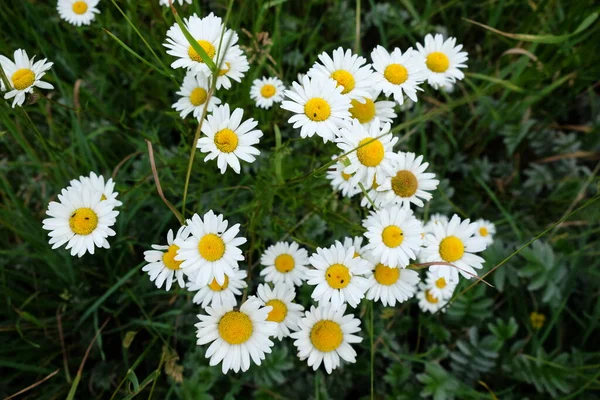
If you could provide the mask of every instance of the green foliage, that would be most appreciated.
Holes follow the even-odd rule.
[[[548,393],[554,398],[558,398],[559,395],[570,393],[572,388],[570,384],[572,373],[569,369],[570,360],[569,354],[565,353],[559,354],[553,357],[549,357],[541,348],[535,357],[524,354],[516,355],[512,360],[510,367],[516,379],[520,379],[534,385],[539,392]]]
[[[436,364],[431,363],[426,365],[425,372],[421,374],[417,375],[417,379],[423,384],[423,388],[421,392],[421,397],[433,397],[434,400],[441,400],[446,399],[451,400],[457,398],[457,392],[459,388],[459,383],[442,367]]]
[[[519,276],[530,279],[527,288],[532,291],[542,290],[542,301],[556,305],[562,297],[562,291],[565,281],[564,279],[568,272],[568,268],[564,265],[564,261],[556,258],[552,248],[549,244],[542,241],[534,242],[531,247],[523,250],[521,254],[525,261],[524,265],[519,270]]]
[[[488,335],[480,339],[477,328],[473,327],[468,330],[468,341],[460,340],[456,342],[456,350],[450,354],[451,362],[450,366],[456,377],[470,383],[478,380],[482,374],[485,374],[493,369],[496,364],[496,360],[499,356],[498,352],[502,344],[496,336]]]

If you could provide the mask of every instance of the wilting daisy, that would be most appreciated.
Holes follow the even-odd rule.
[[[61,18],[75,26],[88,25],[95,19],[95,14],[99,14],[100,12],[96,7],[100,0],[58,0],[57,9]]]
[[[306,74],[312,78],[321,78],[325,79],[330,78],[336,81],[338,87],[342,87],[342,94],[363,103],[365,98],[371,98],[372,81],[371,77],[372,73],[371,67],[365,58],[352,53],[350,49],[345,50],[340,47],[333,51],[333,58],[325,52],[321,53],[318,57],[322,64],[316,63]]]
[[[371,252],[376,260],[387,266],[404,268],[409,264],[411,259],[415,259],[423,242],[422,234],[422,225],[414,216],[411,210],[397,206],[393,206],[373,212],[363,221],[363,225],[367,231],[364,236],[368,238],[369,242],[364,248]]]
[[[47,58],[34,62],[35,56],[30,59],[25,50],[19,49],[14,52],[14,62],[5,56],[0,55],[0,63],[11,86],[7,88],[2,85],[4,90],[9,90],[4,95],[4,99],[14,99],[11,107],[20,106],[24,103],[27,94],[33,93],[35,87],[43,89],[54,89],[53,85],[40,80],[52,66],[53,62],[46,62]]]
[[[446,280],[443,276],[439,276],[435,273],[428,271],[427,273],[426,284],[431,294],[436,298],[444,300],[450,299],[457,285],[457,282],[450,281]]]
[[[290,286],[301,286],[304,279],[306,279],[306,274],[308,262],[308,253],[295,242],[288,243],[286,242],[279,242],[266,249],[265,253],[261,257],[260,263],[265,267],[259,274],[264,277],[266,282],[271,282],[275,284],[281,283],[285,283]]]
[[[423,312],[427,312],[434,313],[441,309],[447,302],[447,301],[437,297],[432,294],[431,288],[426,285],[420,284],[419,287],[420,290],[417,292],[416,297],[418,300],[418,304],[420,308]],[[444,308],[441,312],[445,312]]]
[[[478,226],[474,236],[483,238],[487,246],[493,243],[493,236],[495,235],[496,231],[495,225],[491,222],[483,219],[479,219],[474,223]]]
[[[447,225],[449,221],[448,217],[444,214],[436,213],[437,214],[432,214],[429,218],[428,222],[424,225],[424,229],[426,233],[433,233],[433,229],[434,225],[438,225],[439,224],[443,226]]]
[[[356,185],[351,184],[350,179],[351,175],[344,173],[343,171],[345,167],[344,163],[340,160],[327,170],[326,178],[329,180],[332,187],[335,191],[340,191],[344,197],[348,197],[349,198],[361,192],[361,188]],[[340,156],[334,155],[331,159],[336,159]]]
[[[323,139],[325,143],[334,140],[337,135],[343,120],[351,118],[349,110],[350,106],[350,99],[342,94],[343,86],[338,86],[335,80],[328,78],[311,78],[304,76],[301,85],[295,82],[292,83],[292,89],[285,90],[284,94],[289,99],[282,102],[281,108],[295,113],[288,121],[295,128],[301,128],[300,133],[301,138],[312,137],[315,133]]]
[[[216,88],[219,89],[223,88],[229,90],[232,85],[231,80],[235,81],[239,83],[249,69],[249,64],[246,56],[243,51],[237,44],[228,48],[222,63],[221,63],[216,82]],[[233,38],[232,42],[237,42],[238,38],[236,33],[232,32]]]
[[[375,72],[373,76],[374,85],[378,90],[382,90],[387,96],[393,96],[396,101],[401,105],[403,104],[405,95],[414,102],[418,101],[416,93],[423,90],[420,86],[427,78],[429,73],[422,56],[410,47],[403,55],[399,48],[395,48],[391,54],[382,46],[378,46],[372,51],[371,56]]]
[[[180,248],[174,260],[182,261],[180,267],[187,276],[194,279],[195,283],[199,285],[207,285],[215,279],[219,285],[224,285],[226,276],[233,276],[238,267],[238,262],[244,260],[240,246],[246,242],[246,238],[236,237],[239,232],[239,224],[235,224],[227,230],[228,222],[222,214],[216,215],[211,209],[201,218],[198,214],[194,214],[191,219],[188,219],[186,224],[191,235],[185,239],[176,239],[175,244]]]
[[[228,103],[215,108],[212,115],[208,115],[202,126],[202,131],[206,136],[199,139],[197,145],[202,153],[208,153],[204,160],[206,162],[210,160],[217,159],[217,165],[223,175],[228,165],[239,175],[241,168],[239,159],[251,163],[255,161],[255,156],[261,153],[254,145],[258,144],[263,134],[260,130],[256,129],[258,122],[251,118],[242,122],[243,113],[243,109],[237,108],[231,114]]]
[[[51,201],[46,212],[49,217],[43,220],[43,229],[48,230],[53,250],[67,243],[66,249],[71,249],[71,255],[81,257],[87,252],[94,254],[95,247],[110,248],[107,237],[117,234],[110,227],[115,224],[118,211],[114,211],[114,202],[101,200],[102,193],[85,186],[82,190],[63,190],[58,196],[59,202]]]
[[[382,123],[391,123],[397,115],[394,111],[395,102],[391,101],[376,101],[381,91],[372,91],[372,98],[364,98],[362,102],[356,99],[351,100],[351,107],[349,110],[352,118],[357,119],[363,126],[368,127],[374,120],[376,117]]]
[[[103,175],[97,175],[92,171],[88,177],[80,176],[79,179],[70,180],[70,185],[67,190],[73,188],[76,190],[81,190],[85,187],[89,187],[94,191],[102,193],[101,200],[107,200],[113,203],[115,207],[122,205],[122,202],[116,199],[119,193],[114,190],[115,184],[111,177],[105,181]]]
[[[360,320],[355,318],[353,314],[344,315],[346,304],[338,307],[328,304],[317,307],[311,306],[311,309],[306,311],[304,317],[298,321],[299,330],[289,335],[295,339],[294,344],[298,350],[298,356],[300,360],[307,360],[307,364],[315,370],[323,363],[327,372],[330,373],[340,365],[340,358],[347,362],[356,363],[356,352],[350,344],[362,342],[362,338],[356,335],[360,330]]]
[[[184,3],[191,4],[192,4],[192,0],[172,0],[170,1],[174,4],[179,1],[179,5],[183,5]],[[169,0],[159,0],[159,5],[168,6],[169,6]]]
[[[445,40],[441,34],[436,34],[435,37],[428,33],[425,38],[423,47],[420,43],[417,43],[418,52],[425,58],[425,63],[430,72],[427,78],[428,84],[437,89],[441,86],[445,86],[449,83],[453,83],[457,80],[462,80],[465,74],[458,68],[468,68],[465,63],[468,59],[468,52],[462,52],[463,45],[456,46],[456,38],[451,37]]]
[[[167,236],[167,245],[152,245],[152,250],[148,250],[144,252],[144,259],[148,264],[143,267],[142,271],[148,272],[151,281],[155,283],[157,288],[161,288],[165,282],[165,289],[169,291],[175,278],[181,288],[185,288],[184,275],[180,268],[181,262],[174,259],[179,248],[174,242],[173,230],[169,229]],[[185,240],[189,234],[187,227],[183,226],[177,230],[175,238]]]
[[[321,305],[330,302],[335,309],[347,302],[353,308],[357,306],[368,288],[368,277],[371,272],[371,266],[367,261],[359,257],[354,257],[355,250],[352,246],[347,250],[338,240],[329,248],[317,248],[316,252],[308,260],[315,269],[311,269],[306,272],[308,278],[307,284],[316,285],[311,297]]]
[[[381,263],[376,263],[373,273],[369,279],[369,288],[366,294],[367,300],[381,301],[384,306],[394,306],[397,302],[402,303],[413,297],[417,289],[417,286],[420,280],[418,272],[410,269],[395,267],[390,267]]]
[[[205,357],[210,358],[209,365],[214,366],[222,362],[222,372],[227,373],[230,369],[235,372],[249,370],[251,358],[256,365],[260,365],[266,353],[270,353],[274,343],[268,338],[275,335],[277,331],[277,324],[266,319],[272,307],[264,307],[258,298],[251,296],[240,307],[238,312],[233,306],[209,307],[205,309],[208,315],[198,315],[200,322],[196,324],[197,330],[197,345],[202,345],[212,342],[206,351]]]
[[[203,75],[188,71],[185,77],[182,85],[180,89],[176,94],[182,97],[175,103],[172,106],[175,110],[180,112],[180,116],[184,118],[192,112],[194,117],[198,119],[202,117],[203,111],[207,101],[208,101],[207,112],[211,112],[215,107],[221,103],[221,100],[213,95],[208,99],[208,95],[210,88],[210,80]]]
[[[283,100],[285,87],[282,81],[276,77],[262,77],[264,78],[254,80],[250,93],[250,97],[255,101],[257,106],[266,109],[268,109],[272,107],[274,103],[279,103]]]
[[[474,254],[485,250],[486,246],[486,242],[483,238],[474,236],[478,226],[467,219],[463,221],[455,214],[446,226],[438,224],[433,226],[433,232],[426,235],[425,239],[424,248],[421,253],[422,259],[426,262],[441,261],[452,264],[456,267],[445,265],[434,265],[430,267],[431,272],[436,272],[438,276],[443,277],[456,283],[459,278],[459,272],[464,277],[469,279],[477,275],[475,269],[481,269],[484,259]]]
[[[301,304],[292,303],[296,295],[294,287],[281,282],[277,284],[272,288],[267,284],[259,284],[256,291],[259,299],[263,302],[265,306],[273,307],[267,317],[267,321],[276,322],[278,327],[275,335],[279,340],[290,335],[290,331],[297,330],[297,321],[301,318],[304,308]]]
[[[375,204],[399,204],[409,208],[411,203],[419,207],[425,206],[423,200],[428,201],[432,198],[431,192],[437,188],[439,181],[435,179],[435,174],[425,172],[430,163],[422,163],[423,155],[416,157],[415,153],[398,152],[398,156],[392,176],[382,185],[376,189],[378,193],[375,200]]]
[[[369,260],[363,256],[366,251],[363,245],[363,241],[364,237],[360,236],[353,237],[347,237],[344,239],[343,246],[345,250],[354,249],[354,257],[360,257]]]
[[[398,158],[397,154],[393,152],[393,147],[398,140],[390,131],[390,123],[380,124],[379,120],[375,119],[368,129],[362,126],[358,120],[353,119],[352,123],[346,122],[340,130],[340,136],[336,141],[337,145],[346,155],[350,164],[344,169],[344,173],[352,175],[350,182],[355,185],[362,183],[366,188],[372,186],[374,181],[378,184],[383,184],[386,178],[394,172],[393,166]]]
[[[209,306],[215,307],[224,306],[235,306],[237,303],[236,296],[242,295],[242,289],[246,288],[247,284],[245,280],[247,276],[247,271],[243,270],[235,270],[232,276],[225,275],[225,280],[221,285],[214,278],[209,285],[198,285],[192,277],[187,285],[189,291],[197,291],[193,298],[194,304],[200,304],[203,309]]]

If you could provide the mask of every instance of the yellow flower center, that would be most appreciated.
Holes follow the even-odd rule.
[[[407,198],[412,196],[416,193],[418,186],[418,182],[416,176],[411,172],[407,170],[400,170],[391,180],[391,185],[392,189],[396,195],[403,198]]]
[[[447,283],[444,277],[441,277],[436,280],[435,284],[437,288],[442,289],[446,287],[447,285]]]
[[[362,256],[357,252],[355,250],[353,257],[354,258],[359,258]]]
[[[440,52],[432,52],[427,56],[426,60],[426,64],[429,69],[434,72],[441,73],[445,72],[449,66],[449,59],[444,53]]]
[[[385,153],[383,144],[379,140],[371,138],[365,138],[359,142],[359,146],[362,146],[357,149],[357,156],[360,162],[364,165],[368,167],[374,167],[380,164],[384,157],[384,153]],[[365,143],[369,143],[367,144],[363,146]]]
[[[265,84],[261,89],[261,93],[262,97],[266,98],[270,98],[271,97],[275,94],[276,90],[275,86],[271,84]]]
[[[174,259],[177,254],[178,249],[180,248],[178,246],[173,244],[174,245],[170,245],[166,252],[164,253],[162,258],[163,262],[168,269],[173,270],[179,270],[180,266],[183,261],[179,261]]]
[[[439,250],[441,258],[445,261],[450,263],[461,259],[464,253],[465,249],[463,242],[459,238],[455,236],[448,236],[441,241],[439,246]]]
[[[101,198],[101,202],[103,200],[107,200],[107,197],[103,194],[102,194]]]
[[[532,327],[535,329],[540,329],[543,327],[546,318],[544,314],[538,313],[533,311],[530,315],[530,319]]]
[[[223,76],[229,72],[231,67],[231,64],[229,62],[225,62],[225,68],[219,70],[218,76]]]
[[[331,78],[337,81],[338,86],[343,86],[344,88],[341,94],[346,94],[354,89],[355,85],[355,80],[352,74],[345,70],[337,70],[332,73]]]
[[[341,264],[333,264],[327,269],[326,274],[326,281],[328,282],[329,286],[335,289],[341,289],[346,287],[350,282],[351,278],[349,270],[347,267]]]
[[[229,311],[221,319],[218,325],[218,330],[221,338],[231,345],[236,345],[241,344],[249,340],[253,332],[253,325],[249,316],[239,311]]]
[[[438,303],[439,300],[435,297],[433,296],[429,290],[426,290],[425,293],[425,297],[428,302],[434,304]]]
[[[35,78],[35,74],[29,69],[20,69],[13,73],[11,78],[14,88],[18,90],[23,90],[29,87],[34,84]]]
[[[82,235],[88,235],[93,232],[96,228],[98,224],[98,217],[96,213],[92,209],[88,208],[79,208],[73,212],[69,219],[69,224],[71,229],[75,234]]]
[[[205,102],[207,98],[207,92],[204,88],[198,87],[194,89],[193,90],[190,95],[190,101],[193,106],[199,106],[205,103]]]
[[[320,122],[328,119],[331,114],[331,110],[329,105],[324,99],[320,98],[312,98],[307,101],[304,107],[305,114],[309,119],[313,121]]]
[[[214,291],[217,292],[223,291],[224,290],[228,287],[229,281],[229,279],[227,275],[225,275],[225,279],[223,285],[219,285],[216,279],[216,278],[209,284],[209,288]]]
[[[361,103],[355,99],[351,100],[351,107],[349,110],[353,118],[358,119],[360,123],[365,123],[369,122],[374,118],[376,110],[374,102],[372,99],[365,99],[365,103]]]
[[[400,268],[391,268],[380,263],[375,267],[374,276],[378,283],[384,285],[391,285],[397,282],[400,276]]]
[[[352,177],[352,174],[347,174],[343,172],[342,171],[341,175],[344,180],[347,181]]]
[[[388,247],[393,248],[397,247],[401,245],[404,239],[403,233],[402,229],[395,225],[391,225],[384,228],[382,232],[382,240],[384,244]]]
[[[376,180],[376,176],[374,176],[372,184],[371,189],[375,190],[380,186],[377,182]]]
[[[398,85],[404,83],[408,78],[408,73],[407,69],[403,66],[399,64],[389,64],[384,71],[384,76],[390,83]]]
[[[85,13],[88,9],[88,6],[86,2],[84,1],[76,1],[72,6],[72,11],[76,14],[81,15]]]
[[[295,261],[293,257],[291,255],[287,254],[281,254],[276,257],[274,264],[277,271],[283,273],[287,273],[294,269],[295,265]]]
[[[213,262],[220,259],[224,255],[225,249],[225,243],[220,237],[215,234],[207,234],[201,238],[198,245],[198,249],[200,254],[205,260]]]
[[[488,233],[489,233],[487,228],[485,227],[480,227],[479,230],[480,235],[484,237],[488,235]]]
[[[210,42],[203,40],[197,40],[198,43],[211,59],[215,56],[216,50],[214,46]],[[204,62],[202,58],[195,49],[191,46],[189,46],[188,51],[188,56],[194,61],[202,63]]]
[[[339,324],[330,320],[321,320],[316,323],[311,330],[310,339],[315,348],[322,352],[330,352],[337,349],[341,344],[343,340],[343,333]]]
[[[271,306],[274,308],[269,313],[267,317],[267,321],[271,321],[280,323],[284,320],[288,312],[287,307],[282,301],[275,299],[266,302],[265,306]]]
[[[231,129],[225,128],[215,134],[214,138],[214,142],[216,146],[221,152],[230,153],[236,150],[238,146],[238,136]]]

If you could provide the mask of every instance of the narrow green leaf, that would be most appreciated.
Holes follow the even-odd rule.
[[[475,73],[466,73],[465,75],[471,78],[482,80],[501,85],[507,89],[515,92],[522,93],[524,92],[524,89],[508,81],[493,77],[481,74]]]

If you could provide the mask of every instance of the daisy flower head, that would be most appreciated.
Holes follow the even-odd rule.
[[[329,181],[334,191],[338,191],[341,192],[342,196],[350,198],[357,194],[361,192],[361,188],[356,185],[351,184],[350,179],[352,175],[344,173],[345,166],[342,160],[340,160],[331,167],[327,172],[326,177]],[[337,159],[341,156],[335,155],[331,159]]]
[[[263,134],[261,130],[254,129],[259,123],[252,118],[242,121],[244,111],[240,108],[236,108],[231,114],[229,104],[225,104],[214,108],[212,115],[208,115],[202,126],[202,131],[206,136],[198,139],[197,147],[203,153],[208,153],[204,160],[206,162],[216,158],[218,167],[221,173],[224,174],[228,165],[237,173],[239,174],[241,170],[239,159],[251,163],[255,161],[260,152],[254,145],[258,144]]]
[[[216,83],[216,88],[219,89],[223,88],[229,90],[232,85],[231,80],[235,81],[239,83],[249,69],[249,63],[247,58],[242,49],[237,44],[228,48],[219,70]],[[231,32],[234,38],[233,42],[237,42],[238,38],[237,33]]]
[[[101,175],[97,175],[92,170],[88,176],[80,176],[79,179],[70,180],[70,185],[66,190],[81,190],[86,187],[90,188],[95,192],[101,192],[101,201],[109,201],[116,207],[121,206],[122,202],[116,199],[119,193],[114,190],[115,184],[112,177],[105,181],[104,177]]]
[[[419,86],[427,79],[429,72],[425,65],[425,61],[419,53],[410,48],[403,53],[399,48],[395,48],[390,54],[383,46],[378,46],[371,52],[371,57],[375,71],[373,80],[376,89],[383,91],[386,96],[393,96],[394,100],[401,105],[404,103],[404,95],[414,102],[418,101],[416,92],[424,90]]]
[[[266,249],[265,253],[261,257],[260,262],[265,268],[261,270],[260,275],[263,276],[266,282],[271,282],[275,284],[284,283],[290,286],[301,286],[304,279],[306,279],[306,274],[308,262],[308,252],[302,248],[295,242],[279,242]]]
[[[430,292],[434,297],[439,299],[446,300],[450,299],[457,285],[458,282],[448,281],[442,276],[438,276],[437,274],[427,270],[426,284]]]
[[[193,278],[189,280],[187,286],[188,290],[197,292],[192,299],[195,304],[200,304],[203,309],[209,306],[216,307],[223,306],[227,307],[237,305],[236,297],[242,294],[241,290],[247,287],[246,279],[247,275],[247,271],[243,270],[235,270],[231,276],[225,274],[225,281],[221,285],[214,278],[209,285],[199,285]]]
[[[211,343],[204,356],[210,359],[209,365],[214,366],[222,362],[222,373],[227,373],[230,369],[235,372],[249,370],[251,360],[258,366],[265,358],[265,354],[270,353],[274,343],[268,338],[275,335],[277,331],[277,323],[266,320],[272,310],[271,306],[262,306],[261,300],[251,295],[237,310],[232,306],[206,307],[206,315],[198,315],[200,322],[196,323],[197,331],[197,346]]]
[[[355,363],[357,354],[350,344],[362,342],[362,338],[356,335],[360,330],[361,321],[352,314],[345,315],[346,305],[336,307],[330,304],[312,306],[298,322],[298,330],[290,335],[295,340],[294,344],[298,350],[297,354],[300,360],[307,360],[307,364],[316,371],[323,362],[328,374],[341,365],[340,359],[350,363]]]
[[[165,290],[169,291],[175,279],[181,288],[185,288],[184,275],[180,268],[181,262],[174,259],[180,247],[174,244],[174,237],[173,230],[169,229],[167,236],[167,245],[152,245],[152,250],[148,250],[144,252],[144,259],[148,264],[143,267],[141,271],[148,272],[151,281],[155,283],[156,287],[160,289],[165,282]],[[175,238],[185,239],[189,234],[186,227],[182,226],[177,231]]]
[[[64,189],[58,196],[58,202],[53,201],[49,203],[46,213],[49,217],[43,220],[43,229],[48,230],[50,238],[49,242],[54,250],[66,243],[66,249],[71,249],[70,255],[81,257],[87,252],[94,255],[95,247],[110,248],[107,237],[116,235],[115,231],[110,228],[115,224],[118,211],[114,211],[115,203],[101,200],[102,193],[85,186],[82,190]]]
[[[244,260],[240,246],[246,242],[246,238],[238,237],[240,224],[235,224],[228,229],[228,222],[222,214],[216,215],[211,209],[201,218],[198,214],[194,214],[186,223],[190,234],[187,238],[177,238],[174,243],[179,247],[175,260],[183,262],[179,266],[187,276],[194,279],[196,285],[209,285],[214,279],[220,285],[224,285],[226,276],[232,277],[238,268],[238,262]]]
[[[469,219],[461,221],[460,217],[455,214],[446,225],[437,224],[433,226],[433,232],[426,235],[422,257],[425,262],[431,262],[440,261],[452,264],[456,267],[445,265],[434,265],[430,267],[431,271],[436,273],[440,277],[444,277],[447,281],[458,282],[459,274],[468,279],[477,275],[475,269],[481,269],[484,259],[474,254],[483,251],[486,247],[486,242],[484,238],[474,236],[478,225],[475,223],[471,223]]]
[[[285,87],[282,81],[276,77],[262,77],[264,78],[254,80],[250,92],[250,96],[256,103],[257,107],[268,109],[272,107],[274,103],[279,103],[283,100]]]
[[[177,1],[179,4],[179,5],[183,5],[184,3],[191,4],[192,4],[192,0],[172,0],[171,1],[174,5]],[[159,5],[165,6],[169,6],[170,4],[169,2],[170,0],[159,0]]]
[[[371,212],[370,216],[363,220],[363,227],[367,230],[364,235],[368,239],[369,243],[364,248],[371,252],[376,261],[390,267],[399,267],[404,268],[409,265],[411,259],[415,259],[423,243],[422,232],[422,226],[419,220],[417,220],[410,209],[396,206],[392,206]]]
[[[337,86],[337,82],[330,78],[319,77],[311,78],[304,76],[301,85],[296,82],[292,82],[292,88],[284,91],[285,96],[289,99],[282,102],[281,108],[290,111],[295,114],[287,121],[293,124],[293,128],[300,128],[300,134],[301,138],[312,137],[315,133],[323,139],[325,143],[335,140],[343,120],[350,119],[350,99],[342,94],[343,86]]]
[[[314,268],[307,271],[308,285],[316,285],[311,297],[321,305],[330,302],[336,310],[346,302],[354,309],[360,302],[368,287],[368,277],[371,272],[371,265],[365,260],[359,257],[354,258],[355,250],[352,246],[347,250],[338,240],[330,248],[317,248],[316,252],[308,260]]]
[[[14,62],[5,56],[0,55],[0,63],[9,82],[10,87],[6,88],[3,83],[3,90],[7,91],[4,96],[5,99],[9,99],[14,98],[12,107],[23,105],[27,94],[33,93],[34,88],[49,89],[55,88],[50,83],[44,82],[41,79],[52,66],[53,62],[46,62],[47,59],[40,60],[35,63],[35,56],[30,59],[25,50],[19,49],[14,52]]]
[[[386,178],[394,172],[394,164],[399,156],[393,152],[393,147],[399,139],[390,132],[390,123],[381,124],[377,118],[368,128],[363,127],[358,120],[354,119],[350,122],[346,122],[339,132],[340,136],[336,140],[337,146],[345,153],[349,163],[343,172],[352,176],[350,182],[354,185],[361,183],[367,188],[372,186],[374,182],[380,185],[384,183]]]
[[[428,222],[424,225],[424,229],[426,233],[433,233],[433,227],[438,224],[444,226],[448,225],[449,219],[446,215],[438,213],[437,213],[430,215]]]
[[[468,59],[467,52],[462,51],[463,45],[456,45],[456,38],[452,37],[444,40],[442,34],[436,34],[434,38],[431,34],[427,34],[424,40],[424,45],[417,43],[418,51],[425,60],[426,66],[430,73],[427,78],[429,85],[436,89],[464,78],[464,74],[460,69],[468,67],[465,63]]]
[[[352,118],[356,119],[364,126],[367,128],[377,117],[381,123],[391,123],[398,115],[394,112],[395,102],[382,100],[383,101],[376,101],[380,94],[380,90],[373,90],[371,99],[366,97],[360,101],[356,99],[351,99],[351,107],[349,110]]]
[[[423,284],[419,284],[419,290],[416,295],[420,309],[424,312],[434,313],[441,309],[447,302],[447,301],[433,295],[431,291],[431,287]],[[445,312],[444,308],[441,312]]]
[[[414,296],[420,279],[418,272],[410,269],[397,267],[391,267],[384,264],[375,262],[376,259],[369,254],[365,256],[370,258],[374,266],[373,273],[369,278],[369,288],[366,294],[367,300],[381,301],[384,306],[394,307],[396,302],[401,303],[406,301]]]
[[[210,80],[203,75],[194,73],[193,71],[188,71],[185,77],[182,85],[176,94],[182,97],[176,102],[172,106],[175,110],[180,112],[181,118],[185,118],[188,114],[193,113],[193,116],[198,119],[201,118],[205,105],[207,108],[207,112],[211,112],[217,105],[221,104],[221,100],[213,95],[208,99],[208,94],[210,90]],[[208,105],[205,104],[208,101]]]
[[[423,155],[417,156],[411,152],[399,152],[395,165],[394,172],[391,177],[386,180],[385,183],[377,188],[378,195],[376,203],[383,204],[399,204],[409,208],[411,203],[419,207],[425,206],[423,200],[428,201],[432,198],[431,192],[437,188],[439,181],[435,179],[435,174],[425,172],[430,164],[423,161]]]
[[[338,87],[342,87],[342,93],[351,99],[355,99],[362,103],[367,98],[371,98],[372,77],[372,70],[366,59],[358,55],[352,53],[350,49],[345,50],[341,47],[336,49],[331,56],[325,52],[321,53],[318,57],[321,63],[315,63],[311,69],[306,74],[312,78],[321,78],[325,79],[330,78],[336,81]]]
[[[292,303],[296,295],[294,287],[281,282],[277,284],[272,288],[267,284],[259,284],[257,288],[257,296],[263,302],[265,306],[273,307],[267,317],[267,321],[271,321],[277,323],[277,331],[274,336],[280,340],[286,337],[290,336],[290,331],[294,331],[298,329],[297,322],[302,316],[304,308],[301,304]]]
[[[89,25],[95,18],[95,14],[99,14],[101,12],[96,7],[100,0],[58,0],[57,7],[58,12],[61,18],[71,24],[76,26]]]
[[[487,247],[493,243],[493,236],[495,235],[496,231],[495,225],[491,222],[487,220],[482,219],[478,219],[475,223],[477,225],[477,229],[474,236],[478,237],[483,238]]]

